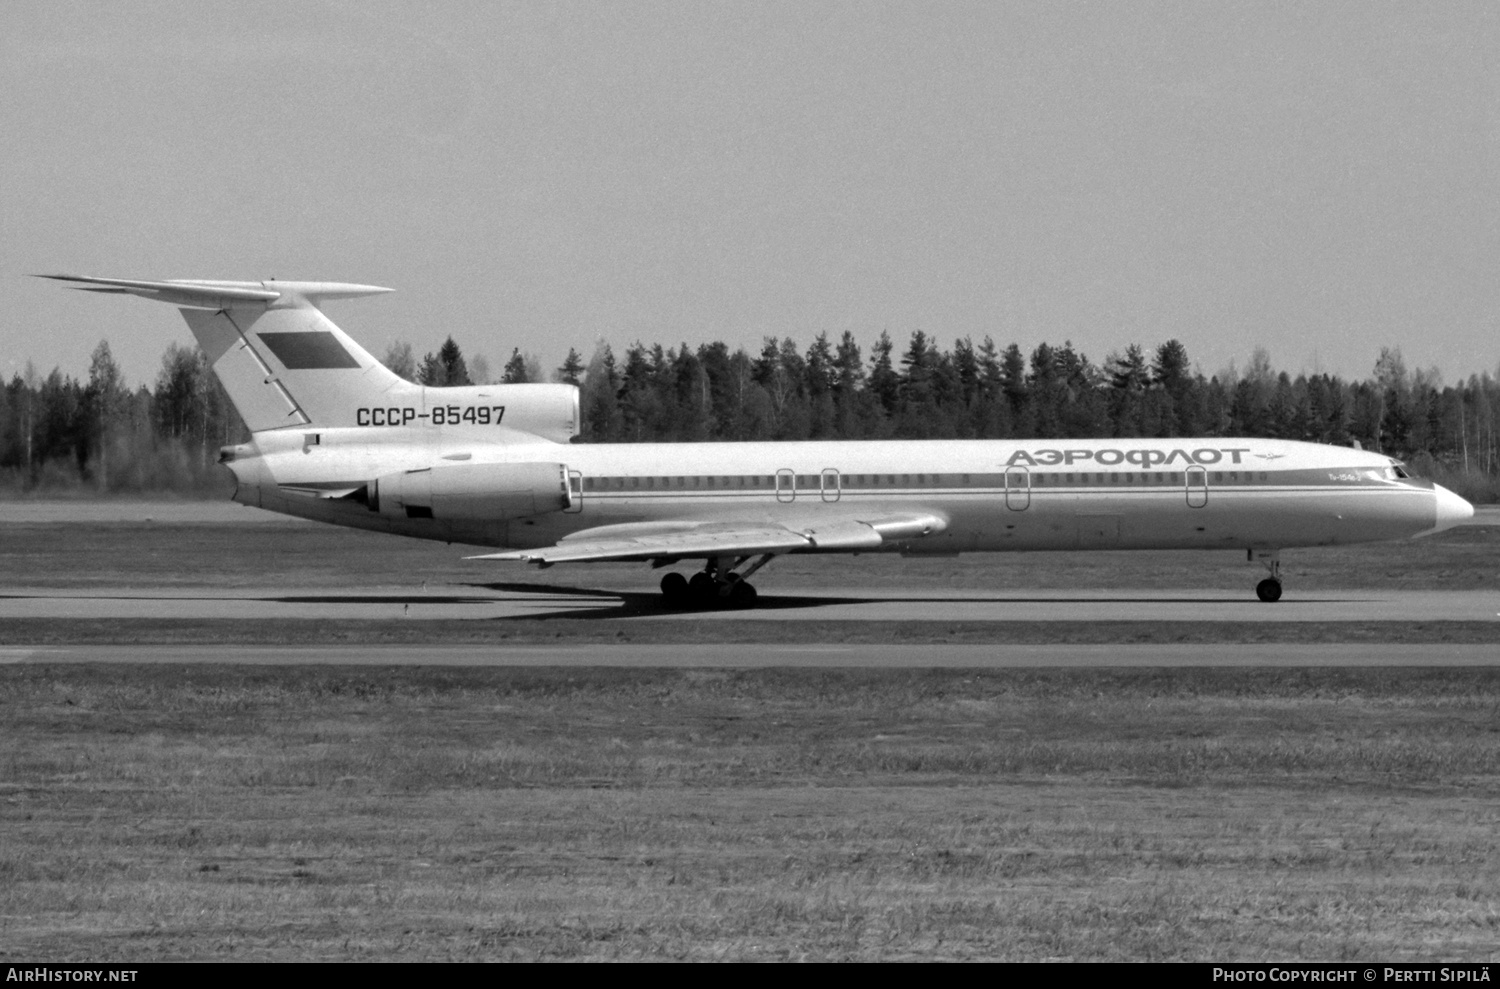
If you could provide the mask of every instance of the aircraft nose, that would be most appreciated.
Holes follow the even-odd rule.
[[[1433,485],[1435,499],[1435,527],[1433,531],[1441,531],[1461,524],[1471,519],[1475,513],[1471,503],[1449,490],[1439,485]]]

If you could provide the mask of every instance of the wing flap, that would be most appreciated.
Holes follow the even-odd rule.
[[[926,513],[863,519],[847,515],[825,517],[798,528],[767,522],[740,523],[652,522],[604,526],[571,534],[552,547],[480,555],[467,558],[528,562],[545,566],[565,562],[633,561],[740,556],[802,552],[852,552],[878,549],[886,543],[918,538],[943,530],[947,523],[940,516]]]
[[[668,558],[755,555],[768,553],[777,554],[807,548],[810,544],[809,538],[780,526],[738,528],[715,528],[708,531],[692,530],[646,534],[631,538],[580,539],[575,537],[548,548],[482,555],[468,558],[518,561],[544,564],[593,561],[637,561]]]
[[[837,550],[852,551],[878,548],[883,542],[881,535],[866,522],[842,520],[829,523],[809,526],[803,532],[816,549],[827,551]]]

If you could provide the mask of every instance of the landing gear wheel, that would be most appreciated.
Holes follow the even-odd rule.
[[[732,584],[729,596],[729,606],[738,609],[748,609],[755,607],[757,592],[754,586],[745,581],[741,580]]]
[[[693,575],[687,583],[690,598],[697,603],[708,604],[712,602],[716,595],[717,583],[712,575],[701,571]]]
[[[1282,596],[1282,585],[1280,581],[1272,578],[1267,578],[1257,584],[1256,591],[1258,598],[1264,602],[1277,602]]]
[[[669,572],[661,578],[660,587],[664,602],[669,605],[681,605],[689,596],[689,582],[681,573]]]

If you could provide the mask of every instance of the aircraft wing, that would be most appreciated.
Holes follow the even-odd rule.
[[[762,555],[794,552],[874,550],[888,542],[907,540],[939,532],[947,526],[945,520],[936,515],[925,514],[883,515],[863,519],[853,516],[831,517],[797,527],[771,522],[657,522],[606,526],[575,532],[551,547],[472,556],[467,558],[529,562],[544,566],[565,562],[634,561],[673,561],[679,559]]]

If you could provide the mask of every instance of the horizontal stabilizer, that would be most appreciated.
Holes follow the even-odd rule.
[[[86,291],[134,295],[179,306],[213,309],[227,309],[244,305],[316,306],[326,299],[349,298],[387,293],[394,290],[377,286],[332,282],[169,280],[158,281],[103,278],[60,274],[36,276],[71,283],[70,287]]]

